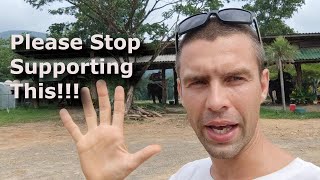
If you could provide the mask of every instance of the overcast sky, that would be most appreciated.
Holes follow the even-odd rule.
[[[30,5],[26,3],[22,0],[0,0],[0,32],[11,30],[28,30],[42,32],[46,32],[49,26],[54,23],[61,22],[69,21],[70,22],[74,21],[74,18],[66,16],[53,16],[48,13],[48,7],[44,8],[42,11],[34,8]],[[296,30],[301,33],[320,32],[320,20],[319,16],[320,4],[320,0],[306,0],[306,4],[296,13],[294,14],[293,18],[287,21],[288,24]],[[226,7],[241,7],[241,4],[237,3],[233,3],[225,6]],[[67,5],[59,3],[55,3],[50,7],[57,7]]]

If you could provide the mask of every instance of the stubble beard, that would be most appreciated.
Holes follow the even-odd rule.
[[[201,136],[198,136],[198,138],[206,150],[212,158],[221,159],[231,159],[237,156],[246,145],[250,142],[250,138],[241,135],[241,137],[234,142],[226,144],[220,144],[212,143],[214,142],[207,140],[201,133]]]
[[[196,134],[199,140],[204,147],[208,153],[212,158],[221,159],[231,159],[237,156],[241,151],[250,141],[253,137],[254,133],[246,132],[244,127],[243,126],[239,126],[240,130],[240,134],[236,139],[229,143],[222,144],[218,144],[214,142],[211,140],[206,139],[204,134],[203,127],[199,122],[196,126],[198,127],[192,127]]]

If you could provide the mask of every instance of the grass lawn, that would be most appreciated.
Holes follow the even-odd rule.
[[[59,121],[60,118],[58,112],[60,110],[55,107],[42,107],[38,109],[20,107],[15,109],[10,109],[10,111],[4,110],[0,110],[0,126],[12,123],[23,123],[43,121]],[[320,112],[308,112],[301,114],[288,111],[276,110],[269,107],[261,107],[261,113],[260,111],[261,118],[268,119],[307,119],[320,118]],[[163,105],[159,104],[154,104],[151,102],[139,102],[134,104],[135,105],[162,113],[166,113]],[[183,111],[177,113],[185,113],[181,105],[166,105],[166,107],[174,109],[179,108],[183,110]]]
[[[13,123],[24,123],[31,122],[44,121],[55,120],[59,120],[59,113],[58,115],[59,110],[57,108],[47,107],[42,107],[38,109],[30,108],[26,108],[21,107],[14,109],[10,109],[9,112],[6,110],[0,110],[0,125],[3,125]]]
[[[320,120],[320,112],[307,112],[300,114],[301,113],[290,112],[289,110],[285,111],[281,110],[276,110],[269,108],[265,107],[261,107],[260,113],[260,117],[262,118],[269,119],[310,119],[319,118]]]

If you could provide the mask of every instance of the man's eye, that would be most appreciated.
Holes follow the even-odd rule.
[[[202,86],[206,84],[206,82],[204,81],[193,81],[195,82],[191,82],[190,85],[191,86]]]
[[[240,76],[233,76],[229,77],[225,80],[230,83],[234,82],[238,82],[245,81],[245,78]]]

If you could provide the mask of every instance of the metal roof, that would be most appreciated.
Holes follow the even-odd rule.
[[[45,59],[29,59],[25,60],[25,62],[32,63],[48,62],[51,64],[59,62],[67,63],[74,62],[79,63],[77,64],[91,62],[92,58],[93,60],[94,58],[95,62],[100,63],[102,62],[107,63],[117,62],[115,58],[111,57],[99,57],[89,58],[82,57],[78,58],[65,58]],[[160,55],[155,58],[154,63],[175,63],[175,55]],[[129,57],[129,62],[142,64],[145,63],[146,63],[150,60],[152,56],[143,56],[139,57]],[[121,57],[119,58],[121,62],[124,62],[123,58]],[[102,60],[103,58],[103,62]]]
[[[320,62],[320,48],[301,48],[296,56],[293,60],[296,62]]]
[[[269,35],[262,37],[262,39],[273,38],[275,38],[281,36],[288,38],[289,36],[289,38],[292,37],[311,37],[309,36],[314,37],[318,37],[320,36],[320,32],[315,32],[311,33],[297,33],[293,34],[281,35]]]

